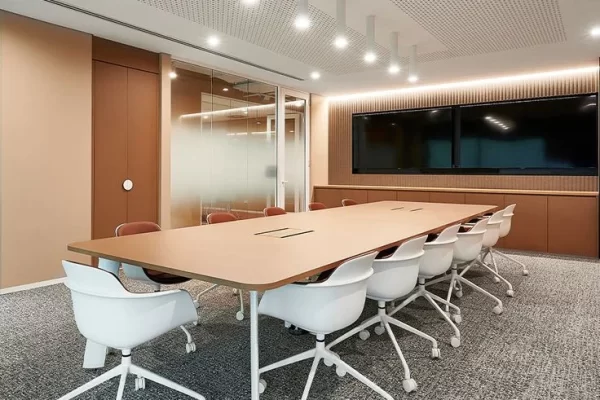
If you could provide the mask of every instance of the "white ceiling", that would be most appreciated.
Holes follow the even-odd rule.
[[[387,74],[390,32],[399,31],[400,53],[405,64],[410,45],[417,44],[420,83],[426,84],[549,70],[597,64],[600,53],[600,39],[593,39],[588,34],[590,28],[600,24],[600,0],[347,0],[347,35],[351,44],[344,50],[338,50],[332,44],[336,30],[335,12],[336,0],[311,0],[309,10],[312,25],[307,31],[299,32],[292,26],[296,10],[295,0],[260,0],[257,6],[246,6],[239,0],[60,0],[64,3],[182,41],[206,48],[206,38],[212,34],[220,35],[222,42],[216,51],[290,76],[284,76],[144,33],[53,4],[45,0],[0,0],[0,8],[155,51],[170,53],[176,58],[240,75],[305,91],[329,95],[369,90],[397,88],[406,86],[406,68],[397,76]],[[378,62],[374,65],[366,65],[362,59],[366,47],[365,20],[366,15],[375,15]],[[313,81],[308,77],[315,70],[322,72],[320,81]]]

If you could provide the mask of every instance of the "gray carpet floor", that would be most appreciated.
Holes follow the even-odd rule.
[[[372,335],[366,342],[355,337],[334,348],[345,361],[373,380],[397,399],[528,399],[600,399],[600,348],[596,342],[600,334],[600,263],[596,260],[523,255],[516,257],[528,265],[530,277],[523,277],[517,267],[501,261],[499,265],[504,276],[513,283],[516,295],[512,299],[505,297],[505,287],[495,283],[481,271],[474,271],[470,276],[473,281],[500,297],[505,305],[505,312],[499,317],[492,312],[493,302],[466,287],[463,299],[454,302],[462,308],[463,320],[461,325],[462,345],[456,349],[449,344],[452,331],[425,302],[418,301],[398,315],[399,319],[439,339],[442,354],[439,360],[430,359],[430,343],[401,330],[395,331],[414,378],[419,386],[416,392],[407,395],[402,388],[402,368],[388,337]],[[119,354],[109,355],[105,370],[85,370],[81,368],[85,342],[76,328],[68,290],[63,284],[0,296],[0,399],[54,400],[120,363]],[[249,399],[249,320],[238,322],[234,317],[237,307],[236,299],[229,288],[220,288],[203,297],[200,308],[201,324],[190,329],[198,347],[196,353],[186,354],[184,336],[180,330],[175,330],[135,350],[133,354],[133,362],[197,391],[210,400]],[[292,336],[284,329],[281,321],[261,316],[260,323],[261,366],[314,347],[314,336]],[[309,399],[376,399],[380,397],[348,375],[342,378],[321,363]],[[265,400],[299,399],[312,361],[305,361],[264,374],[269,386],[261,398]],[[188,398],[148,381],[146,390],[135,392],[131,376],[126,383],[125,400]],[[83,399],[115,399],[119,379],[113,380],[79,397]],[[203,283],[189,283],[182,286],[194,294],[207,286]],[[363,317],[374,315],[377,306],[368,300]],[[143,290],[138,284],[124,281],[131,290]],[[445,285],[431,290],[441,295]]]

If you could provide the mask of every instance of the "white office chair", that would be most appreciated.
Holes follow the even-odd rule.
[[[504,210],[502,222],[500,226],[500,230],[499,237],[502,238],[506,237],[509,233],[511,229],[512,223],[512,218],[514,215],[514,210],[517,204],[508,205]],[[522,268],[522,273],[524,276],[528,276],[529,272],[524,264],[492,247],[488,248],[488,253],[484,255],[483,260],[485,261],[486,256],[489,254],[492,259],[493,264],[496,272],[498,272],[497,266],[494,259],[493,260],[493,255],[498,255],[518,265]],[[498,283],[500,281],[497,277],[493,280]]]
[[[507,286],[506,296],[514,297],[514,291],[510,282],[500,275],[491,249],[496,245],[500,237],[500,231],[504,218],[504,214],[505,210],[501,210],[492,214],[488,221],[486,231],[484,235],[482,252],[479,257],[475,261],[475,263],[489,271],[494,277],[494,282],[504,282]],[[484,262],[485,257],[489,254],[492,261],[492,266],[490,266]]]
[[[457,240],[454,245],[453,260],[451,270],[451,274],[433,280],[427,283],[426,286],[449,280],[450,284],[446,301],[450,302],[452,293],[459,298],[463,297],[462,283],[466,284],[478,292],[494,300],[497,304],[494,308],[495,314],[501,314],[503,310],[503,304],[499,299],[475,284],[465,278],[464,275],[468,271],[475,261],[480,255],[482,249],[484,237],[489,220],[488,218],[484,218],[473,225],[466,225],[460,229],[465,231],[457,233]],[[457,269],[462,265],[467,267],[459,274]],[[449,313],[449,307],[446,305],[446,312]]]
[[[426,290],[426,280],[445,273],[450,269],[452,263],[454,243],[457,241],[457,235],[460,225],[454,225],[443,230],[436,239],[430,242],[424,243],[424,254],[420,262],[418,278],[418,286],[413,293],[398,306],[393,309],[388,315],[391,317],[403,308],[420,297],[424,297],[442,316],[454,330],[454,336],[452,336],[450,342],[453,347],[460,347],[460,331],[453,322],[460,323],[462,319],[460,310],[457,306],[434,294]],[[447,306],[455,311],[455,315],[449,315],[442,310],[436,301]]]
[[[378,301],[378,311],[377,315],[367,320],[359,326],[354,328],[331,343],[326,348],[328,349],[358,333],[361,339],[367,340],[370,334],[367,328],[375,324],[379,324],[375,329],[376,334],[382,335],[386,330],[399,356],[404,369],[403,387],[406,392],[410,392],[418,388],[415,380],[411,379],[410,371],[390,325],[394,325],[426,339],[432,342],[432,358],[438,358],[441,354],[436,340],[432,337],[387,315],[386,310],[386,303],[407,295],[411,293],[416,285],[419,272],[419,263],[424,253],[423,246],[427,237],[423,236],[404,242],[389,258],[375,259],[373,263],[374,274],[368,279],[366,298]]]
[[[63,260],[63,267],[67,276],[66,286],[71,290],[74,315],[79,331],[88,340],[101,345],[121,350],[122,354],[121,364],[62,397],[58,400],[71,399],[116,376],[121,376],[116,399],[122,400],[127,374],[137,375],[135,389],[145,389],[145,378],[197,399],[204,400],[203,396],[147,370],[132,364],[131,357],[132,349],[186,323],[190,323],[197,319],[197,313],[192,298],[186,291],[177,290],[153,293],[131,293],[126,290],[115,276],[102,270]]]
[[[260,374],[288,365],[308,359],[314,358],[301,400],[307,399],[319,363],[321,359],[330,364],[336,364],[338,376],[344,376],[347,372],[388,400],[394,399],[374,383],[344,362],[334,353],[325,347],[325,336],[353,324],[361,315],[366,299],[367,281],[373,273],[372,264],[377,253],[370,253],[347,261],[337,268],[325,281],[307,284],[291,284],[265,292],[260,302],[258,312],[261,314],[271,316],[291,323],[316,335],[316,348],[259,369]],[[261,394],[266,388],[266,382],[261,378],[259,387]]]
[[[175,284],[180,284],[188,281],[191,279],[161,272],[149,270],[141,267],[125,263],[122,263],[123,272],[128,278],[148,285],[156,292],[160,291],[162,285]],[[124,223],[118,226],[115,230],[115,236],[126,236],[134,234],[139,234],[157,232],[161,230],[160,226],[152,222],[140,221],[141,222]],[[113,261],[99,258],[99,268],[112,273],[118,277],[119,263]],[[182,325],[181,328],[186,336],[186,353],[196,352],[196,345],[188,329]],[[196,308],[200,307],[198,301],[194,302]],[[193,323],[197,326],[198,319]]]

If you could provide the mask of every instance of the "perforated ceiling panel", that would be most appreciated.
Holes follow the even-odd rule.
[[[437,54],[425,55],[419,60],[424,61],[453,57],[474,55],[560,42],[567,40],[561,16],[558,0],[390,0],[450,50]]]
[[[372,66],[367,66],[361,59],[366,50],[366,40],[363,35],[349,28],[346,33],[350,43],[349,47],[344,51],[336,51],[332,45],[336,31],[336,21],[333,17],[311,5],[309,9],[311,28],[303,32],[297,31],[293,24],[296,13],[296,0],[284,0],[262,1],[255,7],[244,6],[240,0],[136,0],[140,2],[223,33],[262,47],[330,73],[339,75],[368,70],[372,70]],[[389,58],[389,51],[384,47],[378,45],[379,63],[383,66]]]

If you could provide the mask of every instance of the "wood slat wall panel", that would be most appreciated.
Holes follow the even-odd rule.
[[[418,191],[396,191],[396,201],[404,201],[425,202],[430,202],[430,192]]]
[[[598,89],[598,75],[596,71],[583,74],[562,77],[544,78],[498,85],[485,85],[477,87],[418,92],[345,100],[330,100],[329,105],[329,184],[340,185],[394,186],[409,187],[443,187],[466,188],[542,190],[575,191],[598,191],[598,177],[590,176],[535,176],[437,175],[392,175],[352,174],[352,135],[351,118],[353,113],[433,107],[565,95],[595,93]]]

